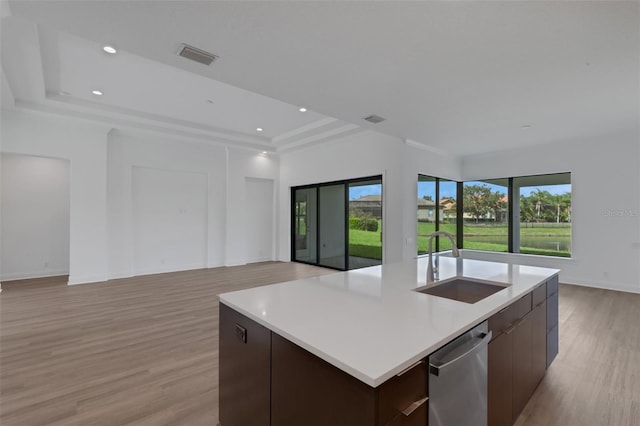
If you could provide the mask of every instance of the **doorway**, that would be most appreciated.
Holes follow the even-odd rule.
[[[250,178],[246,178],[245,185],[245,230],[246,262],[249,263],[267,261],[273,260],[274,222],[274,185],[273,180],[268,179]]]
[[[1,222],[1,259],[2,281],[9,280],[68,275],[70,266],[70,164],[68,160],[27,155],[2,153],[1,158],[1,203],[2,207]]]

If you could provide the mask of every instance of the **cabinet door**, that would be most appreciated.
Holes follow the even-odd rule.
[[[512,426],[512,395],[513,343],[513,335],[511,329],[506,332],[493,339],[488,346],[488,425],[493,426]]]
[[[546,326],[547,330],[547,357],[546,362],[548,368],[558,353],[559,341],[558,308],[558,292],[556,291],[547,298],[547,322]]]
[[[371,426],[376,424],[375,403],[376,405],[375,389],[365,384],[277,334],[272,333],[272,375],[271,398],[271,426]]]
[[[516,324],[513,333],[513,421],[514,423],[522,411],[531,395],[532,358],[533,326],[532,316],[530,312]]]
[[[219,342],[219,414],[220,424],[227,426],[270,426],[270,368],[271,332],[265,328],[223,304],[220,304]]]
[[[546,327],[546,300],[542,300],[533,310],[531,314],[533,326],[532,336],[533,340],[532,345],[532,362],[531,393],[535,392],[535,389],[542,379],[546,371],[547,340]]]
[[[547,365],[547,369],[555,358],[558,353],[559,338],[558,333],[559,328],[557,324],[552,330],[547,333],[547,360],[546,358]]]

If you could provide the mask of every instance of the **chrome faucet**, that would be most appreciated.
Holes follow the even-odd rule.
[[[459,257],[459,251],[455,242],[455,239],[453,234],[443,231],[437,231],[430,234],[428,242],[428,259],[427,280],[427,284],[435,282],[434,271],[437,272],[437,266],[435,269],[433,265],[432,254],[432,241],[434,237],[439,236],[444,236],[448,237],[451,242],[452,248],[452,257]]]

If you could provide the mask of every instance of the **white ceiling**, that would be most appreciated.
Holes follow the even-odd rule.
[[[10,1],[12,17],[3,19],[3,68],[17,101],[64,104],[79,111],[98,111],[102,114],[134,116],[141,120],[169,122],[182,129],[209,135],[224,135],[238,143],[277,149],[328,139],[363,126],[458,155],[477,153],[631,129],[637,131],[640,119],[640,2],[595,2],[355,2],[53,1]],[[12,68],[23,66],[12,59],[36,48],[23,40],[32,37],[40,50],[44,99],[23,99],[19,83],[28,80],[32,87],[38,83]],[[181,42],[218,54],[221,58],[208,68],[175,55]],[[18,18],[40,24],[36,30],[23,21],[21,29],[5,33],[6,27]],[[117,57],[109,57],[97,49],[107,42],[121,49]],[[372,113],[388,118],[376,126],[361,119]],[[106,95],[96,100],[88,91],[99,84]],[[32,58],[22,65],[35,67],[39,58]],[[296,109],[302,104],[311,110],[303,115]],[[266,130],[259,136],[254,130],[258,125]],[[70,92],[73,96],[59,96],[60,91]]]

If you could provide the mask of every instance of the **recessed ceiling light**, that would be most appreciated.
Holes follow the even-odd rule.
[[[118,51],[112,46],[106,45],[104,46],[103,47],[103,51],[110,54],[114,54]]]
[[[263,130],[263,128],[259,127],[255,129],[257,130],[255,131],[262,132]]]
[[[262,151],[262,154],[265,155],[267,154],[267,151]]]
[[[103,92],[99,90],[92,90],[91,94],[98,96],[102,96],[103,94]]]
[[[304,107],[300,107],[299,110],[301,112],[306,112],[307,110],[308,109]]]

